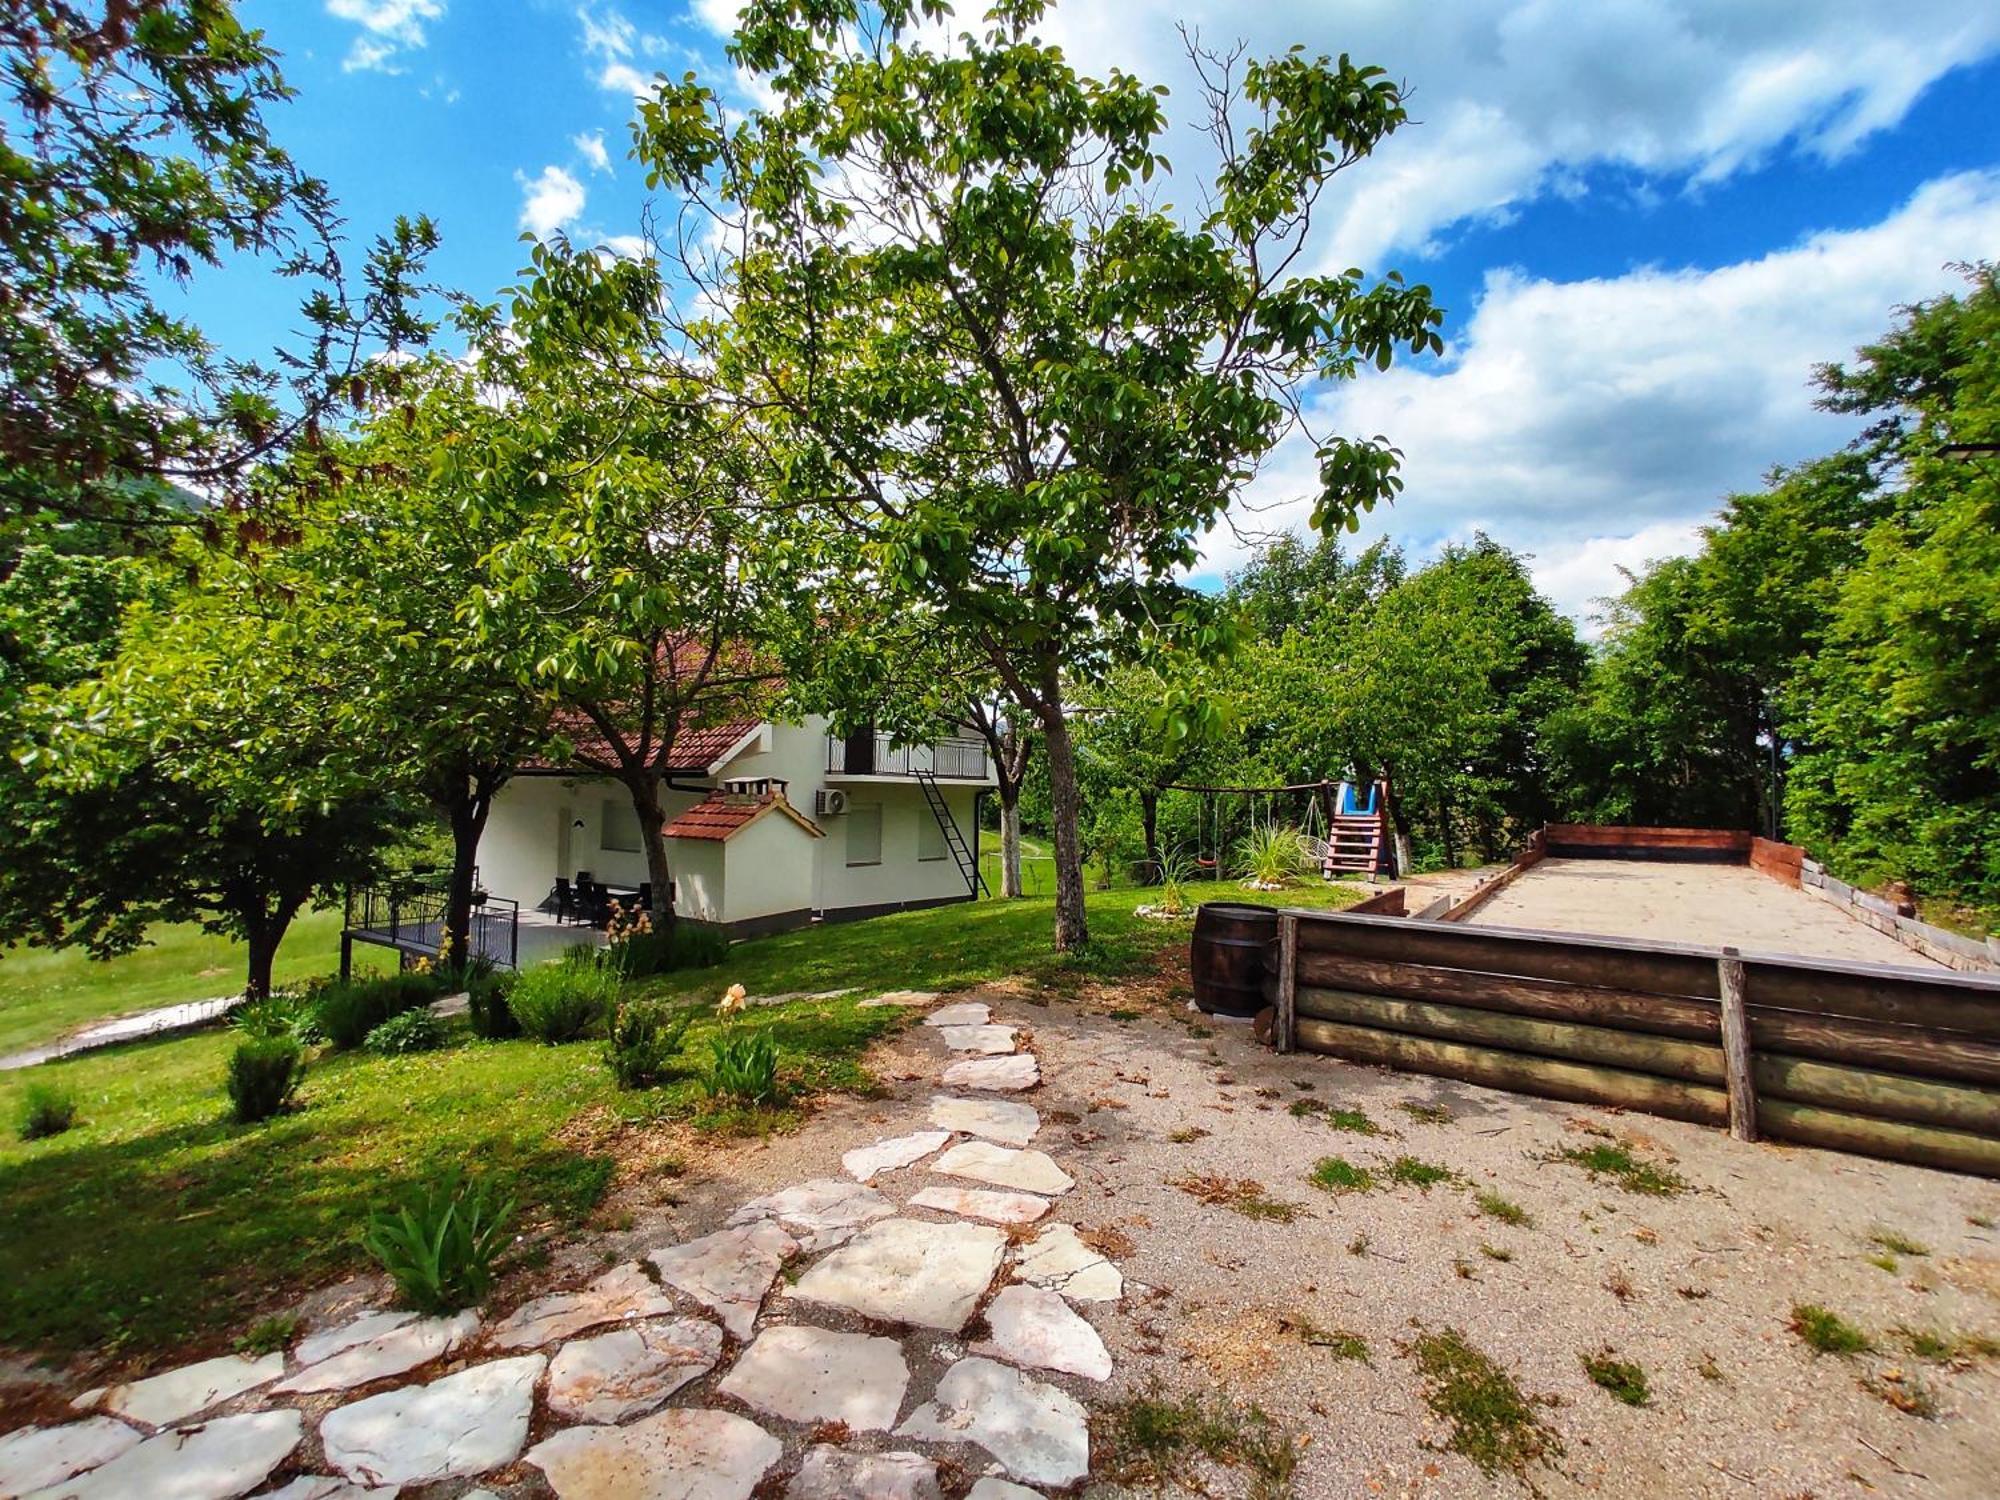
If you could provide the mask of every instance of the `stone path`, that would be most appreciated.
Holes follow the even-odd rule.
[[[226,1017],[245,998],[239,994],[171,1005],[93,1024],[54,1041],[0,1057],[0,1072],[35,1066],[48,1061],[143,1038],[162,1037],[207,1026]]]
[[[1082,1308],[1123,1297],[1123,1275],[1064,1222],[1040,1223],[1075,1183],[1054,1156],[1032,1146],[1043,1122],[1032,1104],[997,1096],[1035,1088],[1041,1073],[1018,1025],[994,1018],[987,1003],[963,1001],[931,1009],[924,1023],[952,1057],[921,1117],[842,1158],[846,1177],[809,1180],[741,1204],[719,1230],[608,1269],[580,1289],[539,1297],[494,1322],[370,1310],[300,1340],[289,1354],[212,1359],[76,1397],[77,1421],[0,1436],[0,1499],[76,1500],[133,1495],[185,1500],[354,1500],[531,1465],[561,1500],[640,1495],[726,1500],[781,1494],[788,1500],[938,1500],[942,1459],[973,1480],[972,1500],[1029,1500],[1089,1474],[1088,1414],[1073,1393],[1112,1376],[1112,1358]],[[934,1007],[937,995],[908,990],[883,1003]]]

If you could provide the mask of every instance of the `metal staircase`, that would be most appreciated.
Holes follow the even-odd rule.
[[[968,888],[968,893],[976,898],[987,889],[976,859],[964,838],[937,783],[936,775],[931,770],[915,768],[913,774],[921,786],[928,805],[944,837],[946,846]]]

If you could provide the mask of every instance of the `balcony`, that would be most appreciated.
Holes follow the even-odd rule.
[[[908,778],[927,771],[939,780],[975,783],[991,782],[984,742],[976,738],[952,737],[921,745],[899,745],[889,735],[866,730],[844,739],[828,737],[826,771],[829,778]]]

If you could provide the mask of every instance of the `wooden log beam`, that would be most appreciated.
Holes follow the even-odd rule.
[[[1744,961],[1752,1004],[1876,1022],[1927,1027],[1962,1032],[1982,1041],[2000,1041],[2000,981],[1991,977],[1927,971],[1904,967],[1819,960],[1808,962],[1745,955]]]
[[[1516,881],[1545,857],[1546,850],[1541,832],[1537,831],[1527,847],[1505,871],[1479,886],[1470,894],[1447,909],[1441,917],[1445,922],[1463,922],[1493,897]]]
[[[1301,914],[1300,953],[1323,953],[1504,974],[1660,994],[1716,999],[1716,950],[1689,945],[1432,922],[1418,923],[1390,918],[1333,913]]]
[[[1749,1143],[1757,1139],[1757,1108],[1750,1033],[1745,1001],[1746,987],[1743,967],[1734,949],[1726,947],[1718,965],[1722,1046],[1729,1100],[1729,1128],[1732,1138]]]
[[[1759,1054],[1754,1058],[1753,1074],[1758,1094],[1888,1120],[1973,1132],[2000,1140],[2000,1091],[1776,1054]]]
[[[1852,1152],[1911,1164],[2000,1178],[2000,1142],[1987,1136],[1923,1125],[1896,1122],[1767,1097],[1760,1106],[1760,1119],[1768,1137],[1805,1145]]]
[[[1490,1048],[1301,1016],[1297,1022],[1298,1048],[1359,1062],[1448,1077],[1486,1086],[1576,1102],[1636,1109],[1703,1124],[1720,1125],[1727,1121],[1727,1098],[1718,1088],[1608,1067],[1505,1052]]]
[[[1305,952],[1299,958],[1299,985],[1446,1003],[1550,1019],[1619,1027],[1628,1030],[1713,1042],[1720,1040],[1718,1010],[1713,1002],[1649,994],[1637,991],[1338,955]],[[1996,1049],[1996,1066],[2000,1066],[2000,1049]]]

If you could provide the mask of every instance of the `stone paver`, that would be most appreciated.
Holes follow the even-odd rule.
[[[974,1352],[994,1356],[1013,1364],[1071,1374],[1099,1382],[1109,1378],[1114,1367],[1099,1333],[1057,1293],[1038,1287],[1011,1285],[1000,1292],[985,1310],[992,1337]]]
[[[940,1037],[950,1050],[985,1055],[1006,1055],[1016,1051],[1016,1028],[1005,1025],[988,1024],[969,1026],[945,1026],[938,1028]]]
[[[910,1377],[900,1346],[895,1340],[795,1324],[767,1327],[745,1351],[717,1389],[764,1413],[801,1423],[842,1422],[855,1431],[885,1430],[894,1427]]]
[[[328,1462],[356,1483],[383,1485],[422,1484],[453,1477],[472,1476],[515,1460],[526,1440],[535,1387],[548,1361],[537,1353],[480,1364],[425,1385],[405,1387],[361,1400],[331,1412],[321,1424],[320,1434]]]
[[[938,992],[907,989],[884,993],[858,1002],[859,1008],[870,1008],[887,1006],[906,1007],[929,1005],[938,998]]]
[[[821,1443],[809,1449],[784,1493],[786,1500],[889,1500],[942,1500],[935,1462],[918,1453],[905,1451],[865,1453]]]
[[[943,1073],[943,1082],[947,1087],[1009,1092],[1020,1092],[1036,1087],[1041,1081],[1038,1062],[1032,1053],[1017,1053],[1009,1056],[973,1058],[952,1065]]]
[[[931,1130],[885,1139],[866,1147],[855,1148],[842,1155],[842,1167],[860,1183],[869,1183],[877,1174],[910,1166],[944,1146],[952,1135],[949,1130]]]
[[[941,1128],[986,1138],[1007,1146],[1022,1147],[1028,1144],[1040,1128],[1040,1116],[1033,1107],[1013,1101],[938,1095],[931,1100],[929,1111],[930,1123]]]
[[[293,1357],[300,1366],[315,1365],[351,1347],[372,1340],[415,1321],[420,1314],[406,1310],[388,1311],[366,1310],[345,1323],[302,1339],[293,1350]]]
[[[985,1003],[965,1001],[949,1004],[934,1010],[924,1018],[924,1025],[935,1028],[958,1026],[981,1026],[989,1024],[991,1020],[990,1008]]]
[[[298,1446],[303,1437],[303,1419],[297,1411],[277,1410],[221,1418],[154,1436],[99,1467],[42,1490],[33,1500],[203,1500],[234,1500],[263,1484],[275,1468]]]
[[[669,1315],[676,1311],[674,1300],[648,1276],[643,1266],[629,1262],[604,1273],[579,1292],[545,1296],[526,1303],[496,1325],[489,1341],[497,1348],[508,1349],[540,1347],[603,1325],[631,1319]]]
[[[1083,1244],[1070,1224],[1053,1224],[1044,1228],[1035,1240],[1018,1249],[1014,1275],[1017,1279],[1058,1292],[1078,1301],[1114,1301],[1123,1295],[1123,1275],[1103,1255]]]
[[[275,1385],[275,1392],[313,1392],[350,1390],[373,1381],[408,1372],[459,1348],[480,1328],[478,1314],[469,1311],[450,1318],[429,1318],[405,1324],[349,1347]]]
[[[897,1430],[898,1436],[932,1440],[973,1442],[990,1452],[1013,1477],[1032,1483],[1063,1487],[1084,1478],[1089,1469],[1088,1419],[1082,1405],[1057,1387],[1028,1377],[1010,1366],[973,1356],[953,1365],[940,1382],[934,1399],[920,1408]]]
[[[727,1222],[734,1227],[765,1220],[776,1222],[798,1241],[799,1248],[811,1254],[843,1243],[865,1224],[894,1214],[894,1204],[880,1193],[860,1183],[838,1178],[816,1179],[755,1199],[739,1208]]]
[[[699,1409],[671,1409],[624,1427],[589,1426],[566,1429],[539,1443],[526,1454],[527,1461],[542,1469],[559,1500],[745,1500],[782,1454],[782,1443],[751,1421],[727,1412]]]
[[[967,1500],[1045,1500],[1040,1492],[1012,1482],[988,1476],[979,1480],[968,1493]]]
[[[939,1174],[969,1178],[1012,1190],[1057,1196],[1074,1187],[1074,1180],[1045,1153],[1038,1150],[1008,1148],[983,1140],[970,1140],[952,1148],[932,1166]]]
[[[1004,1192],[944,1185],[932,1185],[920,1191],[909,1200],[909,1205],[1005,1225],[1018,1225],[1032,1223],[1047,1213],[1051,1206],[1049,1200],[1026,1193]]]
[[[960,1223],[933,1224],[907,1219],[891,1219],[872,1226],[811,1268],[790,1292],[801,1300],[843,1307],[881,1320],[951,1331],[962,1328],[994,1276],[1004,1255],[1005,1237],[996,1228]]]
[[[95,1417],[53,1427],[28,1426],[0,1437],[0,1500],[9,1500],[56,1484],[80,1472],[100,1466],[139,1444],[143,1434],[125,1423],[108,1417]]]
[[[761,1306],[785,1259],[797,1250],[798,1243],[775,1223],[764,1221],[728,1228],[683,1244],[649,1252],[648,1257],[665,1281],[716,1311],[728,1331],[739,1339],[748,1339]]]
[[[282,1487],[259,1496],[256,1500],[395,1500],[400,1491],[395,1487],[373,1487],[357,1485],[336,1476],[301,1476]],[[468,1494],[460,1500],[473,1500]]]
[[[255,1359],[229,1354],[133,1382],[115,1385],[77,1399],[77,1409],[97,1408],[154,1426],[169,1426],[274,1380],[284,1373],[284,1355],[275,1352]]]
[[[551,1361],[545,1401],[553,1412],[572,1420],[603,1423],[618,1423],[656,1408],[682,1386],[708,1372],[720,1359],[723,1337],[720,1329],[705,1320],[692,1318],[666,1322],[641,1322],[563,1345]]]

